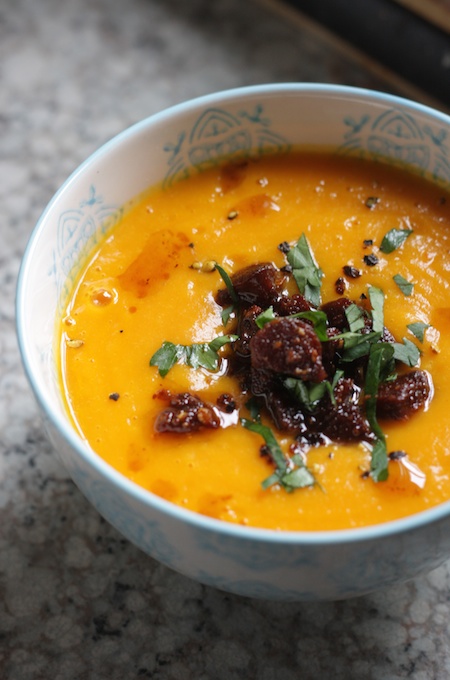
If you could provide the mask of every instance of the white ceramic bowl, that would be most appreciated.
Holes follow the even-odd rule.
[[[122,205],[152,184],[162,181],[167,184],[227,158],[285,150],[294,145],[316,144],[346,153],[408,166],[448,188],[450,184],[450,117],[406,100],[371,91],[329,85],[287,84],[250,87],[211,95],[173,107],[131,127],[101,148],[74,172],[51,201],[34,230],[23,259],[17,294],[17,330],[24,366],[44,418],[51,439],[76,484],[99,512],[129,540],[164,564],[200,582],[246,596],[290,600],[338,599],[358,595],[414,576],[440,564],[450,553],[450,502],[405,519],[367,528],[328,532],[280,532],[236,526],[187,511],[140,488],[110,467],[83,442],[69,422],[60,394],[53,349],[56,317],[81,264],[95,242],[120,219]]]

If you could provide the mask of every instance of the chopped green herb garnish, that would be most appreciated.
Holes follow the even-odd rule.
[[[293,378],[287,378],[283,381],[283,385],[294,395],[297,400],[304,408],[310,412],[314,410],[314,408],[326,393],[327,389],[324,381],[317,383],[308,383],[299,379]]]
[[[426,329],[430,328],[430,325],[422,322],[415,322],[406,326],[420,342],[424,342],[425,333]]]
[[[327,328],[327,317],[324,311],[318,310],[309,310],[311,311],[299,312],[282,318],[297,318],[309,320],[313,325],[316,334],[321,341],[328,341]],[[270,307],[265,310],[258,315],[255,320],[256,325],[261,329],[268,323],[279,317],[276,316],[271,305]]]
[[[388,371],[393,359],[394,351],[392,345],[385,343],[372,344],[370,349],[365,381],[366,411],[367,418],[376,437],[372,450],[371,461],[371,475],[375,482],[384,481],[388,478],[388,460],[385,436],[377,420],[376,411],[378,388],[383,376]]]
[[[319,383],[306,382],[299,379],[291,378],[285,378],[283,384],[308,411],[311,413],[327,392],[334,406],[336,402],[334,395],[334,390],[339,380],[344,376],[344,371],[338,370],[335,374],[332,381],[324,380]]]
[[[215,263],[215,268],[218,272],[224,282],[233,304],[223,309],[221,316],[223,325],[226,326],[230,318],[235,311],[236,306],[239,304],[239,299],[237,294],[235,290],[230,277],[228,274],[219,264]]]
[[[413,233],[413,229],[399,229],[393,228],[385,234],[380,245],[380,249],[383,253],[388,254],[392,252],[402,245],[407,238]]]
[[[345,309],[345,314],[349,325],[350,331],[355,333],[363,329],[365,325],[364,320],[364,309],[353,303],[346,308]]]
[[[320,341],[328,341],[327,328],[327,317],[324,311],[318,310],[312,310],[310,311],[300,312],[296,314],[290,315],[294,318],[297,318],[309,320],[313,325],[315,331]]]
[[[234,313],[235,311],[235,307],[234,305],[230,305],[222,310],[221,317],[223,325],[225,326],[227,325],[229,320]]]
[[[334,337],[333,340],[342,340],[344,344],[344,350],[341,357],[343,362],[348,363],[368,354],[370,350],[371,345],[378,342],[381,338],[381,332],[373,332],[365,334],[359,333],[347,332]]]
[[[225,284],[232,301],[236,304],[240,301],[235,290],[230,277],[226,271],[218,264],[216,262],[215,268],[218,272],[223,280]]]
[[[181,345],[177,345],[171,342],[165,341],[162,345],[153,355],[150,360],[150,366],[157,366],[159,370],[159,374],[163,377],[165,377],[171,368],[175,365],[182,355]]]
[[[402,362],[411,367],[417,366],[420,358],[420,351],[418,347],[412,342],[406,338],[403,338],[403,343],[393,343],[392,345],[394,349],[394,358],[397,360]]]
[[[253,421],[255,421],[259,422],[260,420],[260,408],[257,400],[255,397],[251,397],[245,404],[245,406],[249,412],[251,417]]]
[[[389,459],[387,453],[387,448],[384,436],[376,440],[372,448],[371,457],[371,476],[375,482],[387,481],[389,475],[388,466]]]
[[[286,256],[288,261],[292,268],[292,272],[300,292],[310,302],[315,306],[319,306],[321,301],[320,292],[323,273],[316,263],[305,235],[306,234],[302,234],[296,245],[289,250]]]
[[[393,279],[401,291],[405,296],[410,296],[412,293],[414,288],[414,284],[405,279],[404,277],[399,274],[393,275]]]
[[[276,467],[275,472],[262,482],[262,486],[265,490],[274,484],[280,484],[286,491],[291,492],[299,488],[304,488],[309,486],[313,486],[316,482],[315,478],[305,465],[301,457],[297,455],[289,459],[285,456],[275,436],[270,428],[260,423],[245,419],[241,419],[241,424],[247,429],[263,437],[269,454]]]
[[[372,308],[372,313],[373,331],[382,333],[384,328],[384,294],[382,290],[373,286],[369,286],[368,292],[370,301]]]
[[[268,323],[274,320],[276,317],[274,313],[273,306],[271,306],[262,312],[256,317],[255,322],[259,329],[261,329]]]
[[[195,343],[191,345],[183,345],[165,341],[162,345],[153,355],[150,360],[150,366],[157,366],[161,377],[165,377],[172,367],[177,363],[181,363],[195,369],[201,367],[213,371],[218,369],[220,358],[218,351],[224,345],[232,342],[239,337],[235,335],[225,335],[219,336],[208,343]]]

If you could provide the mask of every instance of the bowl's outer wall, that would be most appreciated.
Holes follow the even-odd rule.
[[[377,536],[358,541],[334,541],[314,543],[303,541],[280,541],[275,544],[271,532],[260,532],[257,538],[249,532],[225,532],[220,523],[206,531],[201,524],[180,521],[179,516],[166,513],[138,496],[132,497],[125,488],[113,486],[107,478],[89,465],[88,461],[74,462],[72,448],[48,420],[47,429],[50,439],[62,458],[72,478],[87,498],[110,523],[144,552],[171,568],[205,584],[250,597],[284,600],[336,600],[364,594],[409,578],[438,566],[450,553],[450,534],[448,517],[435,522],[425,529],[420,527],[382,537]]]
[[[232,531],[225,525],[181,510],[173,511],[166,502],[138,489],[99,459],[73,431],[61,398],[59,377],[55,355],[55,323],[83,263],[98,241],[119,221],[126,203],[150,186],[161,182],[164,187],[229,158],[241,158],[249,155],[288,152],[293,148],[313,145],[346,154],[403,165],[449,188],[450,184],[450,118],[419,105],[377,93],[333,86],[288,85],[247,88],[196,100],[154,116],[115,138],[87,161],[73,174],[48,206],[34,232],[25,255],[19,280],[17,309],[19,341],[25,368],[45,418],[50,436],[75,482],[102,515],[141,549],[172,568],[202,582],[248,596],[282,599],[337,599],[367,592],[437,566],[450,552],[450,507],[432,523],[409,521],[402,531],[337,533],[333,540],[286,540],[273,532],[255,532],[240,527]]]

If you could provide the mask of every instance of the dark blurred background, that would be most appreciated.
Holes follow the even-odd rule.
[[[287,0],[287,4],[299,10],[383,65],[441,102],[450,108],[450,0]]]

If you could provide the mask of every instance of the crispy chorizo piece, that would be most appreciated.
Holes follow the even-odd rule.
[[[181,393],[174,395],[169,395],[169,406],[158,414],[155,424],[155,428],[157,432],[169,432],[179,434],[189,433],[204,428],[210,428],[217,429],[220,425],[220,419],[211,406],[205,403],[198,397],[189,393]]]
[[[322,305],[320,309],[326,314],[329,326],[337,328],[340,332],[348,330],[349,326],[345,312],[346,308],[353,304],[349,298],[341,297]]]
[[[341,378],[334,389],[335,404],[332,404],[329,398],[322,400],[314,412],[312,425],[314,429],[334,441],[350,441],[369,440],[373,438],[368,421],[365,417],[359,403],[361,389],[349,378]]]
[[[264,404],[269,412],[277,428],[283,431],[294,431],[298,433],[306,430],[305,417],[301,410],[297,401],[292,398],[291,394],[284,389],[278,377],[273,372],[252,368],[251,373],[251,391],[253,395],[262,399]]]
[[[393,420],[405,420],[412,416],[415,412],[424,406],[428,399],[432,391],[432,387],[428,373],[421,370],[414,370],[399,376],[395,380],[382,383],[379,387],[377,401],[377,413],[378,417]]]
[[[236,410],[237,406],[234,398],[231,394],[227,393],[222,393],[217,399],[216,401],[218,409],[229,414]]]
[[[259,328],[255,321],[258,315],[263,311],[262,308],[257,305],[253,305],[247,309],[243,310],[240,316],[238,324],[238,339],[233,344],[233,349],[240,358],[250,358],[250,339],[258,332]]]
[[[287,316],[314,309],[302,294],[298,293],[291,296],[283,296],[274,303],[274,311],[280,316]]]
[[[240,301],[250,305],[256,304],[264,309],[275,303],[280,297],[285,279],[284,274],[271,263],[266,263],[268,262],[251,265],[240,270],[234,274],[231,278],[234,289]],[[231,303],[231,299],[227,289],[220,289],[217,294],[216,299],[217,303],[225,307]]]
[[[322,364],[322,346],[314,330],[309,324],[298,318],[280,317],[268,323],[251,339],[250,343],[252,367],[274,372],[274,373],[292,376],[307,381],[319,382],[327,377]]]

